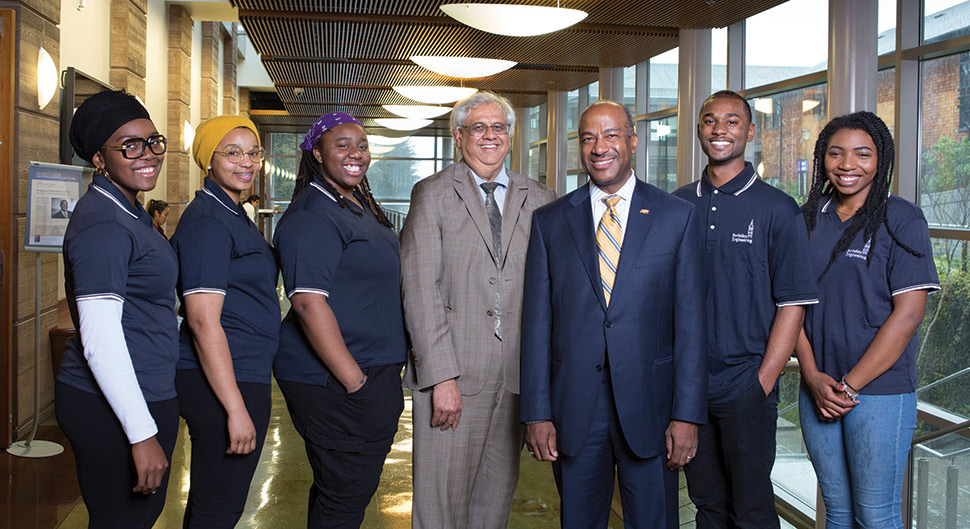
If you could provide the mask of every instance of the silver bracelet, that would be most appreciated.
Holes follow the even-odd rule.
[[[858,396],[859,396],[858,392],[854,392],[854,388],[851,387],[845,380],[843,375],[841,382],[842,388],[847,398],[852,401],[855,402]]]

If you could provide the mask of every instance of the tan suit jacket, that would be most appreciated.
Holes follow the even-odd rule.
[[[401,233],[400,247],[404,310],[413,349],[409,355],[404,382],[412,389],[421,390],[455,377],[463,395],[477,395],[492,377],[502,375],[507,391],[519,394],[519,359],[522,299],[525,261],[533,211],[556,198],[554,192],[537,182],[508,171],[509,181],[502,217],[502,243],[504,262],[500,273],[492,255],[492,236],[484,201],[471,171],[465,163],[458,162],[417,183],[413,189],[409,213]],[[494,337],[494,306],[496,289],[501,299],[502,341]]]

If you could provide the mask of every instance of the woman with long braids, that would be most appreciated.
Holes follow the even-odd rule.
[[[386,455],[391,447],[403,405],[400,373],[405,359],[406,347],[400,290],[400,267],[397,237],[371,193],[365,175],[371,159],[365,130],[359,121],[344,112],[322,115],[313,125],[301,145],[303,152],[294,198],[278,224],[274,239],[286,292],[292,307],[282,322],[279,351],[274,363],[274,371],[295,427],[304,439],[314,478],[309,494],[308,528],[360,527],[365,509],[377,487]]]
[[[817,475],[825,505],[827,528],[901,528],[901,490],[907,458],[916,420],[916,331],[922,320],[928,293],[939,289],[927,224],[919,207],[889,192],[894,160],[893,139],[884,122],[871,112],[859,112],[834,119],[821,131],[814,150],[814,182],[808,199],[803,208],[812,250],[814,271],[817,275],[820,304],[807,308],[805,327],[795,347],[801,368],[800,417],[806,445]]]
[[[78,200],[64,237],[65,289],[77,335],[70,340],[55,385],[56,418],[73,448],[81,492],[89,515],[89,528],[150,529],[163,509],[170,461],[178,430],[178,404],[174,379],[178,354],[178,333],[174,305],[178,267],[175,253],[167,241],[156,232],[149,215],[136,199],[138,193],[152,190],[157,182],[167,145],[165,137],[158,132],[143,105],[133,96],[120,91],[103,91],[88,98],[74,113],[69,138],[76,153],[97,168],[87,192]]]

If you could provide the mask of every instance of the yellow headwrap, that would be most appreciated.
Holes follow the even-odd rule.
[[[251,120],[240,116],[224,115],[209,119],[199,125],[195,133],[192,148],[193,157],[199,167],[206,173],[211,161],[214,152],[221,141],[230,131],[236,128],[247,128],[253,131],[259,145],[259,135],[255,125]]]

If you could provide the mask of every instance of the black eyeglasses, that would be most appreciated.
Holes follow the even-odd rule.
[[[489,128],[497,135],[506,135],[509,131],[509,125],[506,123],[497,122],[490,125],[482,122],[477,122],[470,125],[463,125],[462,127],[470,131],[470,134],[475,137],[480,137],[484,135]]]
[[[243,152],[242,149],[233,147],[226,151],[221,151],[215,150],[214,153],[218,153],[226,156],[229,162],[233,164],[237,164],[242,163],[244,155],[249,157],[250,161],[254,163],[258,163],[263,160],[266,151],[262,148],[256,149],[249,152]]]
[[[120,151],[124,159],[137,159],[143,156],[147,147],[154,155],[163,155],[167,150],[167,139],[162,135],[153,135],[146,139],[140,138],[134,138],[126,140],[119,146],[110,146],[106,145],[101,148],[116,151]]]

